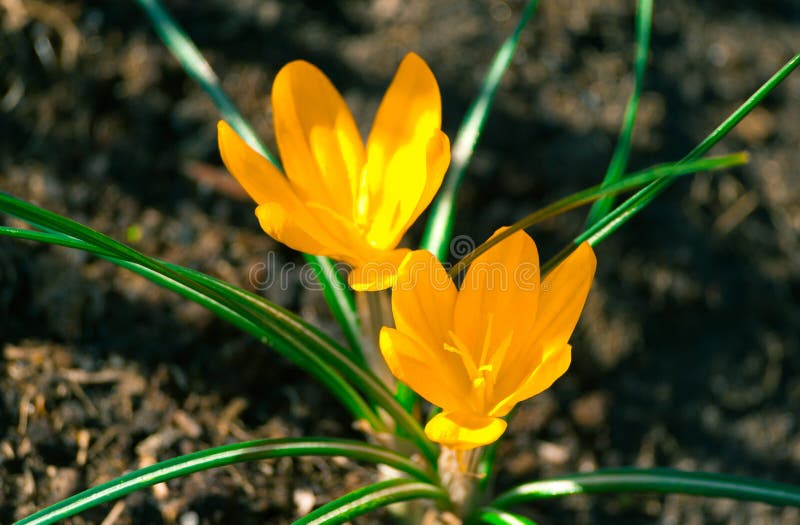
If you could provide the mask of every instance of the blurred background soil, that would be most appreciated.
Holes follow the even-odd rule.
[[[714,151],[748,150],[753,158],[746,168],[684,179],[598,248],[598,276],[574,341],[574,365],[552,390],[523,405],[501,448],[498,488],[544,476],[627,465],[701,469],[800,484],[800,238],[800,73],[793,74]],[[197,307],[121,269],[74,251],[0,238],[0,522],[7,523],[56,500],[149,463],[227,442],[262,437],[316,435],[357,437],[346,415],[322,389],[284,359]],[[208,97],[190,81],[158,40],[135,2],[0,1],[0,188],[96,228],[148,254],[202,270],[249,289],[265,263],[273,274],[301,257],[261,234],[252,212],[221,167],[216,145],[217,112]],[[319,65],[342,91],[364,132],[400,59],[410,49],[422,54],[436,74],[443,94],[445,130],[452,138],[497,46],[514,27],[523,3],[493,0],[207,1],[172,0],[165,3],[209,58],[230,95],[274,150],[267,93],[279,66],[300,57]],[[498,92],[496,104],[460,197],[456,232],[482,242],[492,231],[557,198],[600,181],[614,145],[631,82],[635,2],[618,0],[543,1]],[[794,0],[680,0],[655,3],[652,52],[634,139],[631,170],[682,157],[800,48],[800,5]],[[302,512],[373,480],[373,470],[344,459],[286,459],[229,467],[191,476],[87,512],[72,523],[288,523]],[[800,511],[752,504],[678,496],[575,497],[522,509],[542,524],[645,523],[799,523]],[[262,293],[336,334],[320,292],[299,287],[297,271]],[[586,211],[574,211],[532,230],[543,255],[551,255],[581,229]],[[413,245],[420,237],[422,220],[406,238]],[[361,523],[388,521],[376,514]]]

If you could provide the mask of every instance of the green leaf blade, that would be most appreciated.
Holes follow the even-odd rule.
[[[631,149],[632,135],[641,94],[647,61],[652,23],[653,0],[639,0],[637,7],[636,22],[636,49],[634,61],[634,84],[633,91],[627,103],[623,119],[623,123],[617,144],[603,181],[604,185],[612,184],[622,177],[627,167]],[[598,200],[591,208],[587,220],[587,225],[591,226],[608,213],[614,203],[614,196],[609,195]]]
[[[632,196],[574,239],[573,243],[577,245],[585,241],[594,246],[601,242],[648,205],[652,200],[669,187],[673,181],[665,180],[655,181]],[[790,74],[800,65],[800,54],[799,52],[769,79],[685,157],[681,162],[686,162],[697,159],[706,153],[732,130],[755,107],[768,95]]]
[[[266,342],[319,380],[359,418],[367,420],[375,430],[382,430],[385,426],[372,409],[368,407],[350,384],[356,387],[386,411],[431,464],[435,465],[438,454],[437,447],[427,439],[419,423],[396,402],[387,388],[370,372],[359,367],[345,349],[294,314],[271,303],[265,299],[198,272],[150,258],[123,244],[76,222],[6,194],[0,192],[0,210],[38,227],[62,235],[49,238],[57,244],[65,242],[63,235],[85,242],[88,246],[73,246],[96,254],[129,269],[206,307],[225,320]]]
[[[446,501],[448,497],[446,492],[440,487],[427,483],[401,479],[392,479],[373,484],[350,493],[319,508],[293,523],[293,525],[336,525],[344,523],[378,508],[387,506],[394,503],[422,498]]]
[[[273,304],[261,297],[235,287],[225,282],[186,268],[181,268],[181,272],[186,272],[213,286],[218,286],[230,291],[256,308],[262,308],[274,315],[298,337],[305,339],[311,343],[326,350],[324,355],[331,359],[331,365],[341,372],[345,378],[367,394],[370,398],[392,416],[404,433],[417,447],[431,465],[435,465],[438,455],[437,447],[428,440],[419,424],[393,397],[384,384],[379,381],[371,372],[354,365],[331,338],[317,330],[292,313]]]
[[[512,235],[516,231],[527,228],[552,217],[606,196],[613,195],[638,188],[654,181],[669,180],[700,171],[711,171],[729,168],[746,163],[750,159],[744,152],[718,157],[712,157],[680,163],[658,165],[632,174],[618,181],[608,184],[601,184],[576,192],[540,209],[518,221],[476,248],[456,263],[449,271],[451,276],[457,275],[478,257],[493,246]]]
[[[223,118],[251,147],[255,149],[277,167],[281,167],[278,160],[261,142],[254,131],[240,113],[220,85],[219,79],[208,62],[191,39],[166,10],[159,0],[136,0],[150,19],[152,25],[157,34],[167,48],[178,61],[182,68],[210,97],[219,110]]]
[[[537,525],[534,521],[524,516],[506,511],[490,507],[486,507],[479,510],[475,517],[467,520],[467,523],[473,524],[477,524],[481,523],[491,525]]]
[[[422,481],[421,485],[432,487],[432,475],[401,455],[384,448],[355,441],[329,438],[286,438],[261,440],[221,446],[170,459],[135,471],[77,494],[18,521],[15,525],[45,525],[57,522],[104,503],[159,483],[198,472],[227,465],[279,457],[322,456],[345,456],[355,460],[388,465],[404,472]]]
[[[158,272],[129,260],[121,259],[105,249],[96,247],[84,241],[56,233],[41,232],[4,227],[0,227],[0,235],[59,245],[82,250],[96,255],[142,276],[158,285],[163,287],[206,308],[219,317],[255,337],[263,343],[270,345],[283,355],[302,368],[310,372],[336,397],[355,419],[363,419],[377,430],[385,428],[382,421],[356,390],[332,367],[322,359],[316,356],[320,351],[319,347],[311,346],[310,351],[297,352],[298,344],[290,341],[278,331],[253,322],[231,308],[185,284],[170,278]],[[169,265],[178,272],[184,271],[181,267]]]
[[[522,31],[532,17],[538,5],[538,0],[529,0],[514,31],[503,43],[494,57],[478,95],[469,108],[453,142],[451,164],[441,189],[433,204],[420,248],[429,250],[441,261],[445,261],[452,234],[456,197],[488,116],[498,87],[503,75],[510,65],[518,44]]]
[[[672,494],[685,494],[710,497],[721,497],[747,501],[755,501],[778,506],[800,506],[800,487],[796,486],[741,477],[702,472],[689,472],[671,469],[643,469],[630,468],[603,470],[533,482],[521,485],[498,496],[491,504],[496,507],[505,508],[531,501],[554,498],[577,494],[622,493],[639,493],[646,492]]]

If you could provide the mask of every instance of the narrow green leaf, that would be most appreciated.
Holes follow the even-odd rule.
[[[635,122],[646,67],[652,22],[653,0],[638,0],[636,23],[636,49],[634,61],[634,87],[626,107],[622,126],[617,144],[603,181],[603,185],[609,185],[618,180],[625,172],[630,154],[632,134]],[[609,212],[614,201],[614,196],[608,196],[600,199],[593,205],[587,219],[587,225],[590,226]]]
[[[366,367],[366,361],[361,348],[360,323],[353,295],[348,285],[341,274],[337,270],[337,266],[330,258],[326,257],[303,254],[305,261],[313,268],[315,277],[321,285],[322,291],[326,301],[330,308],[334,318],[341,329],[349,347],[361,366]]]
[[[448,497],[446,492],[441,488],[430,483],[401,479],[392,479],[373,484],[350,493],[319,508],[293,523],[293,525],[335,525],[344,523],[378,508],[387,506],[394,503],[422,498],[447,501]]]
[[[434,488],[432,475],[404,457],[388,449],[351,440],[324,438],[286,438],[253,441],[221,446],[173,458],[135,471],[72,496],[18,521],[16,525],[41,525],[50,524],[68,518],[88,509],[156,484],[197,472],[232,464],[281,457],[316,456],[344,456],[354,460],[387,465],[402,471],[423,482],[417,484]]]
[[[154,29],[166,46],[179,62],[186,73],[206,91],[219,110],[224,120],[252,147],[280,169],[280,163],[267,149],[222,89],[218,77],[190,38],[163,7],[158,0],[137,0],[151,20]],[[360,329],[353,299],[349,289],[335,272],[333,263],[326,257],[304,254],[305,259],[312,267],[322,287],[324,295],[336,320],[341,327],[350,347],[360,355]]]
[[[535,500],[546,499],[577,494],[647,492],[674,494],[686,494],[710,497],[721,497],[749,501],[756,501],[778,506],[800,506],[800,487],[735,476],[729,476],[713,473],[691,472],[669,469],[643,469],[630,468],[624,469],[599,470],[595,472],[566,476],[523,484],[500,495],[491,504],[500,509]]]
[[[306,339],[309,343],[325,350],[324,355],[331,357],[331,365],[341,372],[344,377],[364,392],[393,418],[404,436],[413,442],[431,465],[436,465],[438,456],[438,447],[428,440],[419,424],[392,396],[385,386],[370,372],[352,364],[340,346],[327,335],[308,325],[308,329],[296,331],[293,337]],[[245,301],[257,308],[261,308],[277,318],[281,324],[292,329],[306,324],[303,320],[292,313],[273,304],[261,297],[235,287],[225,282],[187,268],[170,266],[176,268],[211,286],[219,287],[237,295],[241,301]]]
[[[60,233],[45,232],[4,226],[0,226],[0,236],[24,240],[27,240],[77,249],[96,255],[103,257],[113,257],[112,253],[100,248],[95,247],[91,244]]]
[[[219,110],[222,116],[231,126],[249,145],[260,153],[276,166],[280,168],[280,163],[262,143],[248,123],[242,116],[223,90],[218,77],[211,66],[191,39],[164,8],[159,0],[136,0],[151,20],[152,26],[166,47],[178,61],[185,72],[205,90]]]
[[[246,302],[273,317],[279,328],[272,325],[265,329],[263,319],[260,324],[252,323],[232,309],[218,303],[191,288],[135,263],[117,258],[108,251],[65,235],[4,227],[0,227],[0,235],[54,244],[83,250],[101,257],[142,276],[207,308],[222,318],[270,345],[321,381],[353,414],[357,419],[366,419],[375,430],[385,429],[383,423],[355,392],[349,384],[342,381],[337,371],[324,360],[304,360],[308,354],[295,352],[297,346],[309,345],[321,355],[327,352],[342,354],[335,341],[291,313],[280,308],[261,297],[191,269],[168,263],[163,263],[174,271],[218,289],[235,295],[240,302]],[[404,434],[417,445],[431,464],[435,464],[438,453],[435,447],[428,441],[418,423],[394,401],[389,393],[378,380],[362,369],[343,364],[348,370],[347,377],[370,395],[398,424],[404,430]],[[333,366],[343,365],[334,354]]]
[[[395,398],[400,405],[409,413],[413,413],[418,397],[412,389],[398,380],[396,386]]]
[[[671,184],[671,178],[655,181],[635,194],[573,240],[574,244],[578,245],[587,240],[593,246],[599,243],[625,223],[648,204]],[[795,69],[800,65],[800,53],[798,53],[767,81],[680,162],[685,163],[699,158],[707,152],[723,138],[756,106],[784,80]]]
[[[480,455],[477,468],[477,472],[479,477],[477,482],[478,492],[476,493],[486,496],[490,494],[491,488],[494,484],[496,472],[493,468],[497,457],[499,445],[502,440],[498,440],[484,447]],[[507,422],[510,422],[516,414],[517,406],[505,418]]]
[[[287,334],[273,326],[267,326],[266,322],[254,323],[235,310],[206,295],[189,285],[177,281],[163,274],[131,261],[116,257],[114,253],[77,239],[61,234],[18,229],[7,227],[0,227],[0,235],[59,245],[83,250],[98,256],[140,275],[155,283],[207,308],[220,318],[229,322],[260,340],[263,344],[268,344],[315,377],[344,405],[356,420],[362,419],[368,422],[376,430],[386,429],[384,423],[356,390],[344,380],[339,372],[318,356],[323,350],[313,344],[306,344],[302,341],[298,341],[296,334]],[[174,270],[181,274],[183,268],[174,265]]]
[[[370,372],[359,367],[337,343],[292,313],[273,304],[265,299],[198,272],[152,259],[127,246],[76,222],[6,194],[0,192],[0,209],[39,228],[71,236],[90,244],[97,254],[140,274],[155,282],[207,307],[218,315],[271,345],[325,384],[335,382],[340,386],[330,390],[351,408],[361,404],[348,398],[353,389],[336,376],[341,375],[386,411],[431,464],[435,465],[438,454],[437,447],[428,440],[418,422],[396,402],[387,388]],[[370,410],[362,415],[377,431],[383,428],[382,422]]]
[[[604,196],[613,195],[640,187],[653,181],[664,180],[670,180],[677,177],[701,171],[713,171],[743,164],[749,160],[746,153],[736,153],[719,157],[712,157],[675,164],[663,164],[634,173],[614,183],[597,185],[567,196],[527,216],[510,226],[506,230],[483,243],[468,254],[450,268],[449,272],[451,276],[457,275],[479,256],[495,245],[519,230],[527,228],[537,223],[593,201]]]
[[[456,199],[457,194],[490,111],[496,92],[503,75],[510,65],[519,42],[521,33],[534,13],[538,5],[538,0],[529,0],[513,33],[506,39],[497,52],[485,77],[479,93],[469,108],[453,142],[451,163],[443,185],[431,209],[421,247],[430,251],[440,260],[445,261],[452,233]]]
[[[476,516],[472,517],[467,520],[467,524],[477,524],[482,523],[492,525],[536,525],[536,523],[527,517],[490,507],[486,507],[479,510]]]

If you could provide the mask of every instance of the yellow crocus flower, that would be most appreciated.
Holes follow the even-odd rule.
[[[572,350],[568,341],[577,323],[591,285],[596,265],[595,253],[587,243],[581,245],[548,274],[540,285],[538,253],[532,238],[521,230],[492,247],[471,264],[458,291],[444,268],[431,253],[421,250],[410,253],[401,264],[392,298],[392,307],[396,328],[383,328],[380,335],[380,349],[393,375],[442,411],[428,422],[424,430],[430,439],[457,451],[465,451],[494,442],[505,432],[506,422],[502,419],[518,403],[545,390],[568,369]]]
[[[226,166],[257,204],[256,214],[264,231],[277,240],[297,250],[312,254],[328,256],[350,264],[349,284],[356,290],[379,290],[391,287],[400,263],[409,250],[396,248],[402,236],[431,201],[440,186],[450,160],[450,142],[441,129],[441,103],[438,85],[426,63],[412,52],[404,58],[378,109],[366,146],[362,141],[352,115],[338,91],[320,69],[305,61],[294,61],[284,66],[275,78],[271,95],[276,139],[286,176],[250,147],[222,120],[218,126],[219,149]]]

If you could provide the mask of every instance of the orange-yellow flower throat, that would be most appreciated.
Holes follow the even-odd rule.
[[[356,290],[378,290],[390,287],[395,280],[400,262],[410,250],[397,248],[402,236],[428,205],[439,187],[450,160],[449,140],[441,130],[441,102],[438,86],[432,73],[420,56],[410,53],[403,60],[378,110],[366,146],[359,135],[354,119],[338,91],[318,68],[304,61],[295,61],[284,66],[275,78],[271,95],[276,138],[286,176],[248,145],[222,120],[218,127],[220,152],[227,168],[257,203],[256,214],[264,232],[294,249],[347,262],[353,267],[348,282]]]

